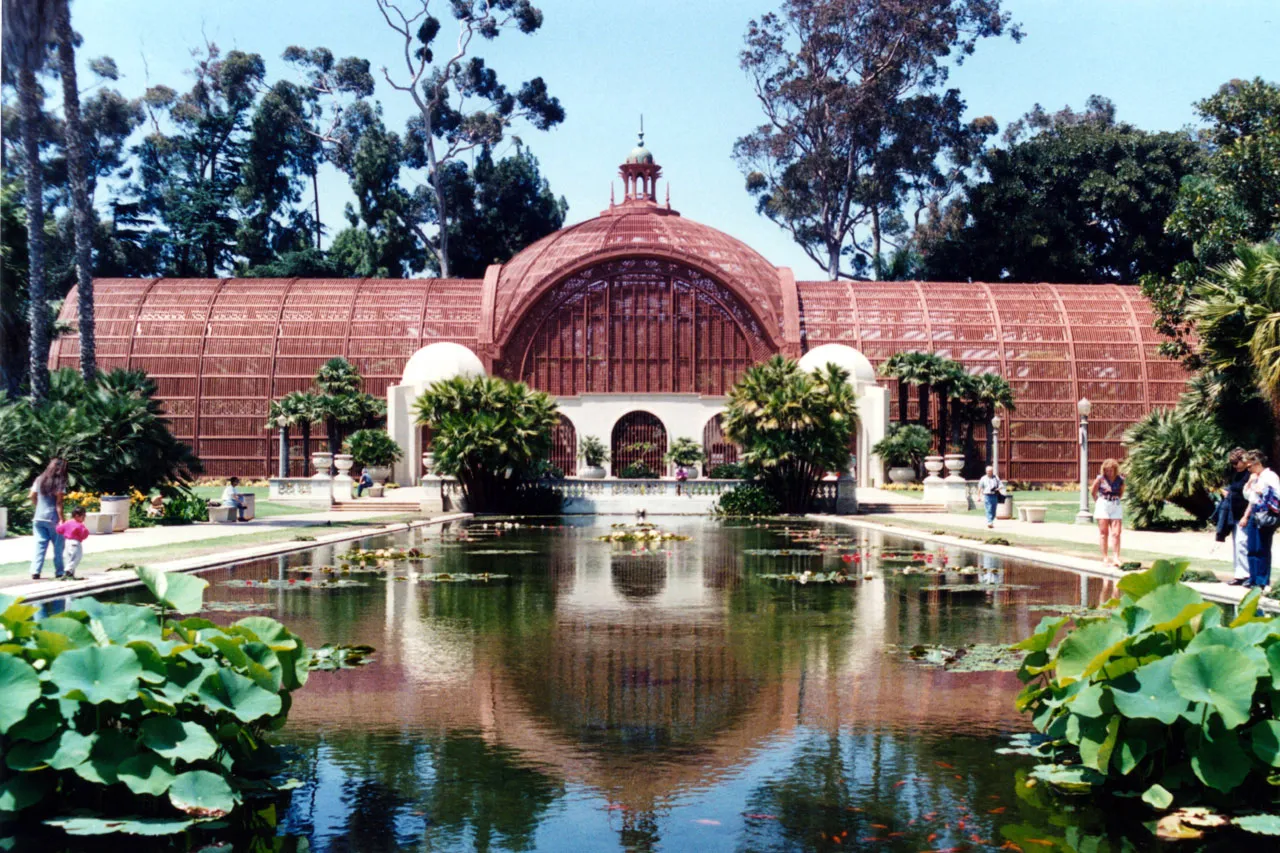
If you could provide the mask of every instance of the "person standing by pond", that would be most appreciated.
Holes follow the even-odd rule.
[[[77,569],[83,557],[83,543],[88,537],[90,533],[84,522],[86,515],[86,510],[81,506],[76,506],[72,509],[70,518],[57,526],[57,532],[65,541],[65,577],[74,578]]]
[[[1103,564],[1119,567],[1120,563],[1121,535],[1123,520],[1122,503],[1125,481],[1120,472],[1118,460],[1109,457],[1102,464],[1100,473],[1091,486],[1091,493],[1095,500],[1094,517],[1098,523]]]
[[[1271,548],[1277,524],[1280,519],[1280,475],[1266,466],[1267,456],[1261,450],[1251,450],[1243,457],[1251,477],[1244,487],[1244,495],[1249,503],[1238,526],[1246,532],[1249,569],[1248,587],[1266,587],[1270,584],[1271,566]]]
[[[999,506],[1004,485],[995,473],[993,466],[988,465],[985,470],[985,475],[978,481],[979,489],[983,499],[985,509],[987,528],[993,528],[998,506]]]
[[[1223,541],[1229,531],[1232,545],[1233,580],[1229,584],[1240,586],[1248,583],[1249,573],[1247,542],[1247,532],[1238,525],[1244,516],[1249,503],[1244,494],[1244,488],[1251,476],[1245,461],[1245,449],[1238,447],[1231,450],[1228,458],[1229,466],[1228,479],[1224,492],[1220,511],[1224,515],[1218,526],[1217,541]]]
[[[55,576],[61,578],[64,573],[64,539],[57,531],[57,526],[64,521],[63,512],[63,502],[67,487],[67,462],[63,459],[55,456],[48,464],[45,470],[37,477],[30,490],[30,498],[34,506],[33,531],[35,538],[35,552],[31,564],[31,575],[33,580],[40,579],[48,548],[52,545]]]

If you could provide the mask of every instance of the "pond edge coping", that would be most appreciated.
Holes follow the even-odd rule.
[[[458,512],[407,522],[378,523],[375,519],[369,519],[369,526],[316,537],[310,541],[295,540],[232,550],[150,565],[163,572],[192,573],[315,548],[319,546],[436,525],[441,525],[474,517],[472,513]],[[28,604],[63,598],[72,599],[92,594],[141,586],[141,582],[132,571],[110,570],[74,581],[35,581],[2,589],[0,593],[21,599]],[[121,550],[122,559],[127,558],[128,550]]]
[[[849,526],[866,528],[897,536],[965,548],[969,550],[1007,557],[1085,575],[1114,580],[1124,577],[1127,573],[1092,560],[1071,555],[1033,550],[1025,547],[995,545],[951,535],[933,533],[866,520],[814,513],[809,513],[803,517],[813,520]],[[1202,595],[1205,600],[1237,608],[1249,590],[1224,584],[1183,581]],[[1273,613],[1280,613],[1280,601],[1263,597],[1259,602],[1260,609]]]

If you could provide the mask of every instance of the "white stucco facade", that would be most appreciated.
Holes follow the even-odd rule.
[[[400,383],[387,388],[387,428],[389,434],[401,448],[404,457],[393,468],[393,480],[403,486],[416,485],[422,474],[422,452],[420,433],[412,407],[418,396],[433,383],[461,376],[485,375],[484,365],[476,354],[466,347],[456,343],[441,342],[431,344],[418,350],[407,362]]]

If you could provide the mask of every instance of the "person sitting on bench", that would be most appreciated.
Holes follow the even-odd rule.
[[[364,468],[361,473],[356,492],[357,499],[363,496],[363,491],[373,486],[373,481],[368,468]]]
[[[237,507],[238,521],[245,521],[246,504],[237,489],[239,482],[239,477],[231,477],[227,485],[224,489],[221,499],[221,505],[225,507]]]

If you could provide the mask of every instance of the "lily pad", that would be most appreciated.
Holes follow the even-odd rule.
[[[220,585],[232,588],[275,589],[330,589],[365,587],[369,585],[360,581],[345,579],[319,579],[315,580],[299,579],[273,579],[260,580],[244,579],[235,579],[224,581]]]
[[[1280,815],[1264,814],[1237,817],[1232,820],[1233,824],[1246,831],[1257,834],[1272,836],[1280,836]]]
[[[810,583],[834,583],[838,584],[856,581],[857,577],[841,572],[803,572],[799,573],[764,573],[757,575],[758,579],[781,581],[804,585]]]
[[[939,667],[951,672],[1017,672],[1026,656],[1026,652],[1003,645],[993,644],[975,644],[953,648],[934,645],[918,644],[907,649],[908,658],[926,665]]]
[[[77,817],[45,820],[44,824],[62,829],[67,835],[80,836],[91,836],[117,833],[144,836],[160,836],[180,833],[194,825],[195,821],[183,819],[130,817],[112,819],[92,817]]]
[[[203,681],[199,691],[200,698],[212,708],[229,712],[243,722],[249,722],[281,713],[282,701],[279,695],[265,690],[250,679],[224,667]]]
[[[496,580],[508,580],[511,575],[492,573],[465,573],[457,572],[451,573],[445,572],[443,573],[426,573],[411,577],[403,576],[396,576],[384,578],[389,581],[412,581],[420,583],[446,583],[479,582],[484,583]]]
[[[788,557],[797,556],[820,556],[825,552],[812,549],[746,549],[742,553],[749,556]]]
[[[1171,656],[1146,664],[1111,682],[1112,697],[1117,709],[1127,717],[1155,719],[1166,724],[1173,724],[1187,708],[1188,700],[1177,691],[1172,680],[1172,671],[1176,658]]]
[[[1158,810],[1163,810],[1168,808],[1174,803],[1174,797],[1169,791],[1159,784],[1153,784],[1142,794],[1142,800]]]
[[[141,752],[122,762],[117,772],[117,779],[136,794],[144,794],[158,796],[166,792],[175,778],[172,766],[169,762],[150,752]]]
[[[179,572],[165,572],[153,567],[140,566],[133,569],[138,577],[157,599],[180,613],[186,614],[199,612],[204,589],[209,585],[208,581],[196,576]]]
[[[1178,655],[1174,660],[1171,675],[1173,686],[1184,699],[1195,702],[1206,702],[1218,711],[1229,730],[1249,720],[1251,702],[1258,677],[1247,655],[1236,649],[1220,646],[1212,646],[1193,653]]]
[[[191,762],[211,757],[218,749],[217,743],[204,727],[189,721],[179,721],[173,717],[149,717],[140,727],[141,740],[146,747],[159,755],[169,759]]]
[[[1030,773],[1031,777],[1047,783],[1064,793],[1075,794],[1089,793],[1095,786],[1104,783],[1105,776],[1093,769],[1078,765],[1045,764],[1036,766]]]

